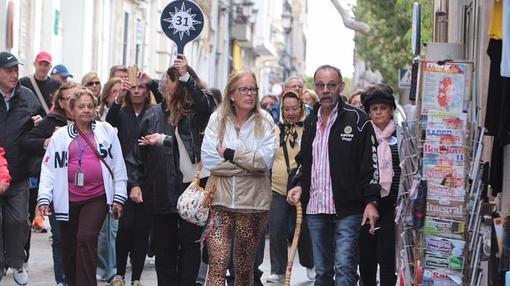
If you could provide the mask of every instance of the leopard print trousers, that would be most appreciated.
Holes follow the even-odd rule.
[[[258,245],[263,234],[265,233],[268,216],[268,212],[252,213],[241,213],[212,208],[211,211],[211,218],[208,225],[210,232],[206,241],[209,255],[209,269],[207,283],[208,286],[224,286],[226,273],[229,263],[232,241],[234,244],[234,256],[233,254],[235,273],[235,286],[249,286],[253,285],[254,277],[254,262]]]

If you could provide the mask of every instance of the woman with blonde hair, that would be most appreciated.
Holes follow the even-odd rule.
[[[95,72],[89,72],[83,76],[81,84],[85,87],[91,91],[96,101],[96,106],[99,99],[101,92],[101,82],[97,73]]]
[[[109,110],[111,108],[113,103],[116,99],[121,94],[122,90],[121,91],[122,85],[122,79],[119,77],[114,77],[109,80],[105,85],[102,91],[101,95],[99,99],[98,116],[101,121],[105,121]]]
[[[275,127],[272,117],[268,113],[261,110],[258,103],[258,89],[255,73],[248,71],[241,71],[230,74],[225,91],[225,97],[218,110],[212,114],[206,129],[202,149],[202,158],[205,168],[211,171],[212,177],[208,182],[208,188],[215,184],[216,190],[211,206],[211,212],[206,231],[209,235],[206,239],[209,256],[209,272],[207,285],[224,285],[232,244],[234,245],[235,285],[252,285],[254,277],[254,261],[258,244],[265,231],[269,211],[271,204],[271,186],[269,170],[271,169],[276,148]]]
[[[305,89],[303,92],[302,97],[303,101],[308,107],[313,108],[315,104],[319,102],[319,100],[318,96],[313,90],[309,89]]]

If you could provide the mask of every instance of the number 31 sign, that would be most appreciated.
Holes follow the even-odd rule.
[[[165,7],[161,15],[161,19],[160,20],[162,28],[167,37],[169,38],[177,44],[178,53],[182,54],[184,50],[184,46],[189,42],[193,40],[200,35],[204,25],[204,16],[199,6],[192,1],[184,0],[178,0],[170,3]]]

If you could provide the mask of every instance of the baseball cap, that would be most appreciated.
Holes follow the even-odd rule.
[[[52,61],[52,57],[51,54],[45,51],[42,51],[38,53],[35,59],[35,62],[41,62],[41,61],[50,63],[51,65]]]
[[[22,63],[19,63],[17,58],[12,54],[8,52],[1,52],[0,55],[0,68],[8,69],[18,65]]]
[[[69,77],[73,77],[73,75],[69,73],[68,69],[63,64],[59,64],[55,66],[54,66],[51,72],[51,75],[56,74],[61,75],[61,76],[66,78]]]

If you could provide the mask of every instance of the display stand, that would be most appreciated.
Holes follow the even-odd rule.
[[[417,103],[417,118],[404,123],[404,140],[401,147],[403,176],[399,192],[396,220],[399,237],[398,250],[399,285],[424,285],[445,286],[476,285],[481,282],[480,259],[484,238],[480,215],[482,186],[480,160],[483,148],[483,130],[476,130],[471,123],[471,89],[473,64],[469,62],[443,62],[421,61],[419,69]]]

